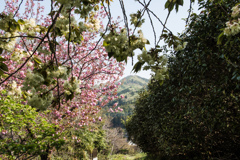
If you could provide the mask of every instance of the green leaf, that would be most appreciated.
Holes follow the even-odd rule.
[[[62,36],[62,32],[61,32],[60,28],[56,27],[55,28],[55,32],[58,36]]]
[[[240,76],[239,77],[238,75],[237,80],[240,80]]]
[[[70,95],[66,95],[66,101],[71,100],[74,98],[74,93],[73,95],[72,91]]]
[[[170,3],[168,0],[165,4],[165,9],[167,9]]]
[[[88,1],[83,1],[83,4],[86,6],[90,4]]]
[[[174,3],[172,2],[167,1],[165,4],[165,8],[167,8],[170,13],[172,11],[174,7]]]
[[[150,66],[144,66],[143,70],[149,70],[150,68]]]
[[[145,62],[140,62],[140,61],[136,63],[133,68],[132,71],[134,71],[134,73],[136,73],[140,71],[142,66]]]
[[[184,1],[183,0],[179,0],[177,1],[178,5],[184,6],[183,5]]]
[[[5,59],[0,56],[0,62],[5,61],[7,60]]]
[[[224,37],[224,32],[223,32],[218,36],[217,45],[221,45],[222,41]]]
[[[21,31],[20,26],[19,24],[16,24],[16,27],[18,31]]]
[[[4,74],[4,73],[1,69],[0,72],[0,76]]]
[[[109,59],[110,58],[113,56],[114,56],[114,52],[108,52]]]
[[[36,63],[41,64],[42,63],[40,59],[36,57],[35,56],[34,60]]]
[[[55,15],[56,11],[53,11],[48,14],[48,15],[52,16]]]
[[[178,10],[179,6],[176,2],[175,7],[176,12],[178,12]]]
[[[6,64],[2,63],[0,63],[0,69],[2,69],[4,71],[8,71],[8,68]]]
[[[103,46],[105,46],[105,47],[110,45],[105,41],[103,41]]]
[[[150,44],[149,40],[148,39],[146,43],[147,44],[151,45]]]
[[[19,18],[18,23],[22,25],[25,24],[24,20],[20,19]]]

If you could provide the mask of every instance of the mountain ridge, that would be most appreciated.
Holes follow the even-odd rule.
[[[146,87],[149,81],[148,79],[143,78],[139,76],[133,75],[135,76],[132,75],[125,77],[119,81],[119,82],[123,83],[119,86],[117,93],[118,93],[118,96],[123,96],[123,98],[117,99],[114,100],[108,103],[103,109],[104,110],[103,113],[112,120],[111,121],[113,125],[113,127],[120,127],[124,128],[124,123],[123,125],[122,120],[125,121],[127,117],[128,116],[132,114],[134,107],[135,102],[138,96],[138,92],[145,87]],[[118,103],[118,107],[122,108],[123,110],[123,112],[117,112],[119,113],[113,112],[114,113],[109,112],[109,108],[113,108],[111,107],[115,104],[113,103]]]
[[[118,89],[118,95],[125,94],[129,92],[137,92],[148,84],[149,80],[136,75],[132,75],[128,76],[120,80],[121,84]]]

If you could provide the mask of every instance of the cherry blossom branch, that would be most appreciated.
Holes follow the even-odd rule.
[[[5,39],[18,38],[34,38],[42,40],[42,38],[41,37],[37,37],[28,35],[29,36],[20,36],[6,37],[0,37],[0,39]]]
[[[42,43],[44,41],[45,37],[47,37],[50,32],[50,31],[55,24],[58,17],[63,7],[63,5],[61,5],[55,18],[54,17],[54,21],[53,21],[51,26],[49,28],[47,32],[40,42],[35,49],[31,55],[31,56],[28,57],[25,61],[16,71],[12,73],[6,78],[2,81],[1,80],[0,85],[2,84],[15,74],[23,68],[26,64],[32,57],[35,53]]]
[[[15,17],[19,10],[22,4],[23,0],[21,0],[21,1],[14,15],[13,14],[13,19]]]
[[[72,7],[69,12],[69,18],[68,16],[69,22],[69,32],[68,45],[68,56],[71,63],[71,65],[72,67],[70,68],[73,68],[73,64],[72,59],[70,55],[70,48],[71,34],[71,15]],[[73,73],[71,69],[71,75],[73,78]]]
[[[98,72],[94,73],[96,72],[90,74],[90,75],[87,76],[81,79],[82,80],[84,80],[91,77],[92,76],[96,74],[102,73],[109,74],[118,74],[116,73],[109,73],[104,71],[100,71]]]

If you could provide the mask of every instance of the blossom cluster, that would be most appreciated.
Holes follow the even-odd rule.
[[[84,24],[85,27],[90,31],[99,31],[99,30],[101,27],[100,21],[99,20],[95,14],[94,12],[90,14],[90,18],[88,20],[88,24],[87,22],[85,23]]]
[[[144,48],[145,44],[149,43],[148,42],[143,36],[143,35],[141,31],[142,30],[138,31],[138,36],[132,35],[129,38],[127,32],[127,30],[126,29],[122,29],[119,34],[116,30],[112,30],[109,34],[104,36],[104,41],[103,45],[105,46],[106,50],[109,54],[110,55],[109,57],[113,56],[119,61],[123,61],[123,60],[127,61],[127,57],[134,55],[134,50],[140,48],[140,49]]]
[[[238,4],[232,8],[232,15],[231,15],[234,19],[227,22],[226,23],[226,28],[224,30],[224,35],[229,36],[233,36],[239,33],[240,31],[240,5]]]
[[[8,15],[3,15],[4,18],[1,18],[0,21],[0,29],[1,31],[0,38],[4,38],[4,39],[0,41],[0,48],[4,49],[11,52],[12,51],[14,50],[16,42],[17,42],[17,37],[24,35],[35,36],[36,34],[36,32],[40,32],[41,30],[39,25],[36,25],[36,22],[34,18],[29,19],[23,19],[25,20],[20,19],[17,21],[13,18],[13,14],[11,13]],[[10,28],[12,29],[9,29]]]
[[[152,69],[150,70],[155,73],[153,76],[154,79],[162,81],[168,77],[167,71],[167,67],[166,67],[168,60],[167,56],[165,55],[158,56],[158,58],[152,56],[151,52],[147,52],[147,50],[145,49],[143,49],[141,54],[138,55],[138,63],[142,63],[142,64],[146,63],[146,64],[143,69],[144,70]],[[157,54],[159,54],[158,52]]]
[[[17,86],[17,83],[14,81],[13,81],[10,88],[9,87],[8,95],[9,95],[16,98],[20,98],[22,95],[22,91],[20,86]]]
[[[240,5],[238,4],[236,5],[232,8],[232,15],[230,15],[234,18],[235,18],[239,17],[240,13]]]
[[[77,94],[81,93],[80,87],[81,81],[82,80],[78,80],[77,77],[73,77],[70,82],[70,83],[67,81],[64,82],[64,84],[65,94],[69,95],[73,93]]]
[[[130,14],[131,20],[130,18],[131,24],[132,24],[136,27],[141,27],[141,25],[146,21],[143,19],[141,19],[141,12],[139,11],[138,10],[137,14]]]
[[[182,44],[180,41],[175,49],[174,47],[175,51],[179,51],[185,49],[188,43],[189,42],[183,42]]]

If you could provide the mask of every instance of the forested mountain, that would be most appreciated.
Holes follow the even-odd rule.
[[[103,109],[103,114],[107,115],[108,117],[112,119],[113,127],[124,127],[124,126],[121,121],[121,120],[125,120],[128,115],[131,115],[134,107],[134,104],[137,98],[138,94],[139,91],[145,87],[146,87],[149,80],[138,76],[128,76],[119,81],[121,82],[121,84],[118,89],[118,96],[122,95],[125,97],[123,98],[112,101],[106,105]],[[118,106],[116,107],[119,107],[123,109],[123,112],[117,112],[119,113],[114,112],[110,112],[109,109],[115,104],[113,103],[118,103]]]
[[[121,105],[128,103],[133,103],[137,95],[138,95],[137,92],[142,89],[146,86],[149,80],[138,76],[129,76],[124,78],[120,81],[121,83],[120,87],[119,85],[118,94],[119,96],[124,94],[125,98],[117,102]]]

